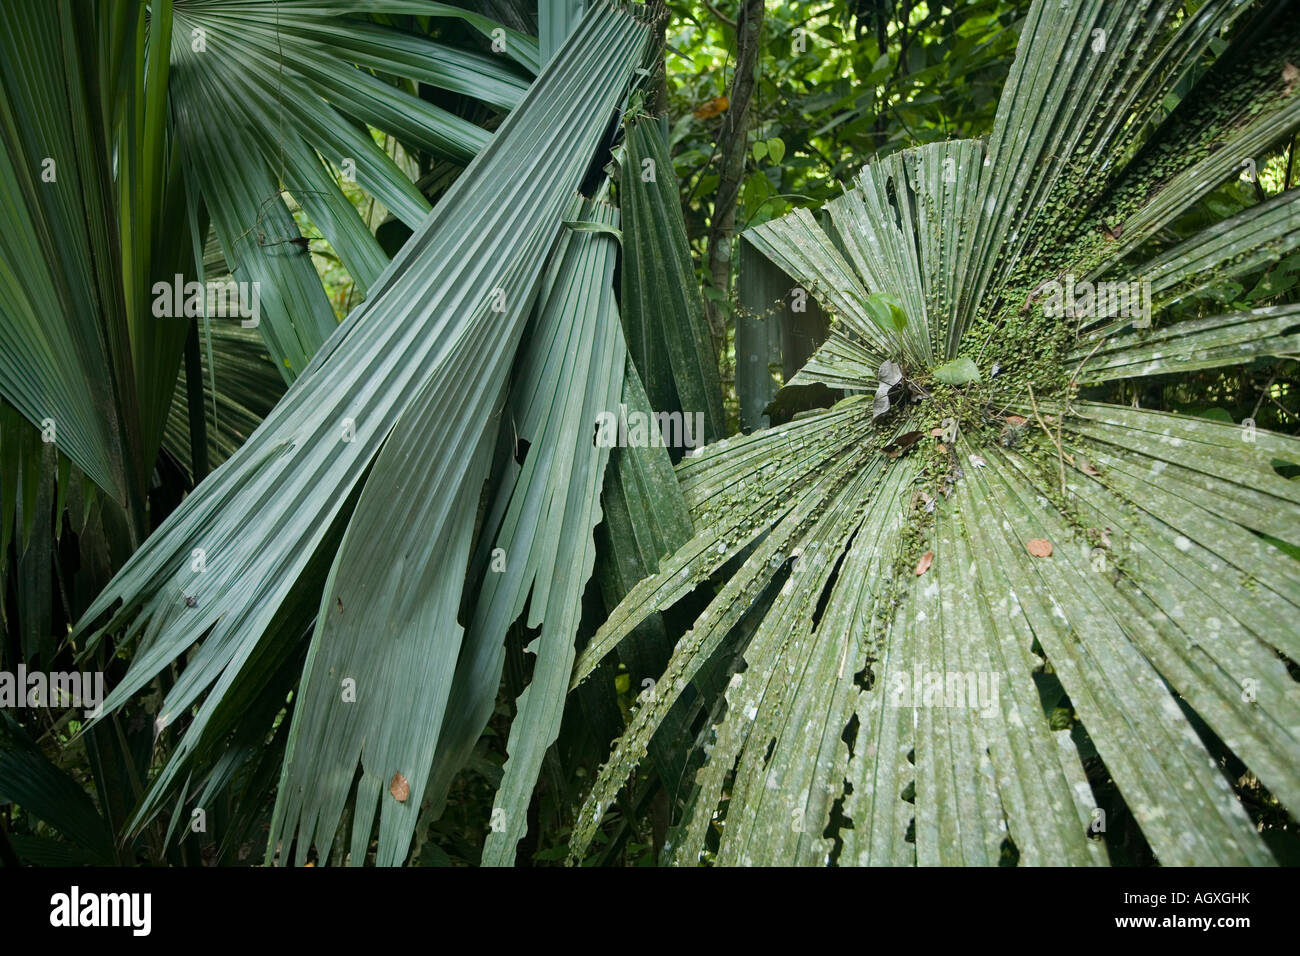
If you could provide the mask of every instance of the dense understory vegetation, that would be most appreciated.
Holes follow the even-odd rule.
[[[1282,0],[710,2],[523,0],[57,0],[54,13],[4,1],[0,281],[0,674],[102,672],[109,694],[98,717],[63,700],[0,698],[0,860],[6,864],[826,864],[1259,864],[1300,862],[1300,655],[1300,220],[1294,150],[1300,119],[1300,28]],[[679,423],[668,448],[626,429],[604,442],[602,419]],[[234,314],[214,314],[205,285],[230,281],[240,291]]]

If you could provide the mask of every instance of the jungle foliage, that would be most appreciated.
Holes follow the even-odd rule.
[[[712,2],[581,0],[55,0],[53,12],[2,0],[0,150],[0,671],[103,671],[110,693],[98,717],[55,701],[0,710],[0,859],[8,863],[356,864],[1260,864],[1300,862],[1292,809],[1300,804],[1300,406],[1300,211],[1293,152],[1300,121],[1300,27],[1284,0]],[[160,315],[158,289],[175,278],[257,284],[254,326],[206,310]],[[618,409],[625,415],[700,415],[704,448],[594,441],[593,421]],[[1122,289],[1137,311],[1079,294],[1065,315],[1055,307],[1062,287]]]

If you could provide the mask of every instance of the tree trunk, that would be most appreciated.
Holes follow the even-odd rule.
[[[668,110],[668,96],[666,76],[666,31],[671,14],[667,7],[666,0],[648,0],[647,5],[652,19],[655,42],[655,62],[650,109],[652,113],[663,125],[665,142],[668,140],[667,118]]]
[[[763,0],[742,0],[737,20],[737,58],[729,104],[719,136],[721,170],[708,237],[709,267],[714,288],[723,292],[729,292],[732,260],[731,250],[736,214],[748,148],[749,108],[756,81],[764,7]],[[725,354],[725,311],[717,302],[709,301],[708,306],[710,329],[719,357]]]

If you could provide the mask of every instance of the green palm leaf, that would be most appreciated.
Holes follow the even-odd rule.
[[[1214,2],[1183,18],[1173,3],[1110,4],[1037,2],[1029,15],[991,140],[924,146],[872,163],[830,208],[826,230],[805,210],[750,230],[746,239],[834,315],[830,337],[792,382],[874,391],[886,360],[905,373],[889,414],[874,418],[869,397],[855,394],[827,412],[713,446],[678,467],[697,533],[613,611],[574,667],[579,682],[649,613],[669,607],[727,565],[726,575],[602,769],[576,822],[569,852],[577,859],[688,681],[749,613],[759,614],[707,734],[704,763],[664,853],[674,862],[995,864],[1009,855],[1029,864],[1104,862],[1098,799],[1088,787],[1081,740],[1094,749],[1163,864],[1272,862],[1272,857],[1201,737],[1205,725],[1288,807],[1300,806],[1300,695],[1284,664],[1299,651],[1286,622],[1300,612],[1300,568],[1261,536],[1300,541],[1300,492],[1272,466],[1300,460],[1300,440],[1176,415],[1079,400],[1078,385],[1295,353],[1295,309],[1283,306],[1175,324],[1160,319],[1175,298],[1300,246],[1294,190],[1144,262],[1142,242],[1235,170],[1242,154],[1293,133],[1300,99],[1285,67],[1300,38],[1282,3],[1267,6],[1162,122],[1158,105],[1241,6]],[[1151,283],[1156,329],[1124,332],[1136,315],[1092,321],[1046,314],[1043,287],[1066,276]],[[909,321],[896,333],[871,322],[868,295],[893,294]],[[1075,723],[1072,733],[1047,717],[1045,687],[1058,685]],[[947,374],[954,358],[973,365],[980,376]],[[1105,31],[1105,56],[1089,46],[1093,31]]]
[[[103,817],[77,781],[48,760],[38,747],[6,713],[0,723],[0,798],[30,808],[45,822],[71,840],[88,858],[75,858],[77,864],[92,863],[109,866],[117,861],[112,832]]]
[[[406,14],[463,19],[488,36],[498,25],[468,10],[417,0],[323,0],[309,3],[250,0],[184,0],[146,5],[142,0],[118,0],[93,7],[62,3],[37,19],[29,4],[15,4],[4,60],[3,155],[6,219],[16,227],[1,247],[0,393],[33,424],[46,426],[60,450],[130,513],[136,534],[144,530],[144,486],[166,428],[188,324],[182,317],[154,316],[156,282],[202,279],[190,228],[210,215],[235,280],[257,283],[261,334],[282,379],[292,381],[336,327],[336,320],[284,197],[292,197],[332,245],[363,292],[379,279],[389,259],[339,187],[340,176],[352,177],[405,223],[414,226],[428,213],[429,203],[365,127],[371,122],[411,145],[464,163],[489,141],[487,130],[393,85],[420,82],[508,110],[527,89],[528,69],[512,66],[509,57],[468,52],[367,19],[376,15]],[[510,32],[507,53],[536,68],[536,42]]]
[[[681,210],[673,166],[662,130],[654,118],[638,110],[628,119],[626,144],[620,155],[620,202],[625,224],[625,260],[622,272],[622,291],[629,350],[643,379],[652,407],[659,411],[704,414],[704,438],[695,435],[695,441],[713,441],[725,434],[719,374]]]
[[[600,495],[610,448],[593,440],[591,423],[617,408],[627,355],[612,285],[618,245],[607,235],[576,233],[569,241],[550,291],[541,305],[534,335],[537,339],[515,381],[520,436],[531,444],[496,540],[503,555],[523,564],[522,571],[491,575],[477,606],[497,617],[486,635],[471,634],[496,650],[498,680],[508,624],[528,605],[527,625],[541,631],[528,650],[537,656],[531,681],[518,700],[507,746],[508,754],[483,855],[484,865],[513,864],[516,844],[526,830],[528,804],[546,752],[559,732],[584,592],[595,562],[594,528],[601,520]],[[583,217],[615,226],[618,218],[611,208],[589,208]],[[508,603],[492,593],[497,579],[515,592]],[[495,685],[484,699],[489,704],[495,696]]]
[[[400,862],[406,853],[460,638],[456,617],[476,502],[487,462],[476,450],[485,448],[511,358],[566,208],[646,46],[646,30],[622,9],[600,4],[590,12],[570,42],[393,263],[249,440],[186,500],[132,558],[86,614],[86,624],[118,605],[102,630],[142,639],[131,670],[105,703],[114,709],[202,636],[202,643],[164,703],[163,725],[197,705],[196,715],[135,820],[147,820],[196,754],[211,746],[255,690],[247,675],[272,671],[265,662],[285,659],[300,632],[287,612],[307,601],[320,609],[286,765],[276,826],[327,853],[360,755],[367,775],[358,797],[353,860],[359,862],[377,800],[382,795],[380,862]],[[408,779],[414,799],[407,805],[385,792],[396,772]],[[334,563],[324,594],[310,564],[323,558]],[[340,681],[355,672],[357,703],[341,704]],[[317,736],[316,731],[346,717],[349,733]]]
[[[284,394],[285,386],[257,330],[241,328],[238,323],[214,323],[209,333],[215,372],[209,368],[206,350],[201,355],[203,410],[206,420],[209,460],[214,468],[230,457],[247,439]],[[169,407],[163,445],[179,463],[188,464],[190,459],[190,410],[188,406],[186,372],[183,368]],[[217,408],[215,422],[210,411],[215,401]]]
[[[388,154],[375,143],[365,125],[382,128],[406,144],[464,164],[490,141],[487,130],[386,82],[381,76],[405,77],[508,108],[520,100],[527,81],[492,57],[465,52],[364,20],[339,21],[350,14],[417,11],[446,16],[443,5],[335,0],[307,3],[268,3],[233,0],[195,0],[177,5],[172,44],[173,111],[177,139],[194,192],[204,198],[235,280],[259,283],[263,334],[280,373],[291,382],[335,328],[335,319],[310,258],[297,243],[300,233],[281,196],[291,194],[332,246],[363,292],[377,280],[388,261],[374,236],[339,189],[337,175],[350,176],[412,228],[428,212],[428,203]]]
[[[108,154],[103,146],[106,120],[90,93],[95,89],[86,67],[95,64],[91,17],[70,3],[60,3],[53,12],[16,2],[5,6],[7,29],[0,56],[4,96],[0,98],[0,199],[9,228],[0,243],[0,393],[32,423],[47,429],[47,436],[86,474],[141,521],[142,467],[132,363]]]

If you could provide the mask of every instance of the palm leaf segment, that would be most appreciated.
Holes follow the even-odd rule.
[[[1085,732],[1162,863],[1268,863],[1272,858],[1197,732],[1202,720],[1286,807],[1300,807],[1300,696],[1281,655],[1297,660],[1300,567],[1258,535],[1300,542],[1300,488],[1274,471],[1274,459],[1300,463],[1300,440],[1225,424],[1080,400],[1078,385],[1296,353],[1295,306],[1168,325],[1160,313],[1173,299],[1300,245],[1300,207],[1292,190],[1153,259],[1142,255],[1143,240],[1240,168],[1241,159],[1293,132],[1300,114],[1293,67],[1300,31],[1277,4],[1259,14],[1166,118],[1160,104],[1243,5],[1211,2],[1184,18],[1173,3],[1051,2],[1032,7],[989,142],[959,141],[905,151],[864,168],[822,225],[804,210],[751,230],[746,238],[836,316],[830,338],[794,380],[876,392],[886,360],[902,371],[886,414],[860,393],[819,415],[713,445],[678,468],[698,533],[626,597],[578,660],[575,684],[650,611],[668,607],[725,566],[729,572],[638,709],[582,809],[570,848],[578,857],[672,704],[730,634],[747,633],[743,654],[704,740],[702,765],[665,850],[676,862],[993,864],[1013,848],[1022,863],[1105,863],[1097,809],[1076,742]],[[1151,283],[1155,329],[1124,329],[1133,319],[1079,321],[1046,315],[1043,284],[1070,275]],[[1058,680],[1080,724],[1075,735],[1048,722],[1039,687]],[[872,293],[892,294],[907,324],[876,323]]]
[[[177,747],[135,813],[132,828],[148,823],[196,765],[218,751],[241,723],[251,727],[284,700],[281,676],[297,667],[303,619],[317,619],[289,735],[273,829],[304,861],[313,839],[323,858],[333,845],[358,770],[351,859],[362,862],[376,815],[379,821],[378,863],[403,861],[415,829],[462,643],[458,614],[465,569],[512,361],[539,290],[551,293],[543,269],[608,124],[616,116],[648,46],[649,32],[626,4],[594,6],[528,93],[387,268],[245,444],[191,494],[131,558],[82,618],[83,629],[107,613],[107,622],[88,639],[92,648],[108,632],[141,642],[129,672],[104,703],[109,712],[150,682],[162,667],[200,642],[158,717],[158,730],[192,714]],[[591,406],[609,405],[595,393],[623,363],[615,313],[600,293],[612,277],[612,239],[594,237],[578,244],[585,264],[567,267],[564,286],[581,288],[583,302],[558,305],[542,327],[600,320],[600,381],[593,372]],[[563,521],[537,532],[540,540],[591,532],[602,458],[593,457]],[[538,573],[541,549],[532,557],[526,540],[553,487],[539,484],[527,499],[528,516],[506,515],[530,574]],[[585,548],[556,591],[578,592],[595,559]],[[491,650],[496,609],[488,622],[474,621],[473,648]],[[512,579],[493,591],[508,605],[530,581]],[[544,427],[544,409],[520,416],[528,435]],[[547,723],[559,718],[538,689],[531,698]],[[532,756],[512,754],[514,774],[535,773]],[[529,368],[527,382],[554,381],[555,371]],[[554,616],[557,633],[572,623],[568,604]],[[562,691],[570,664],[561,654],[556,686]],[[451,714],[453,728],[466,729],[466,712]]]

